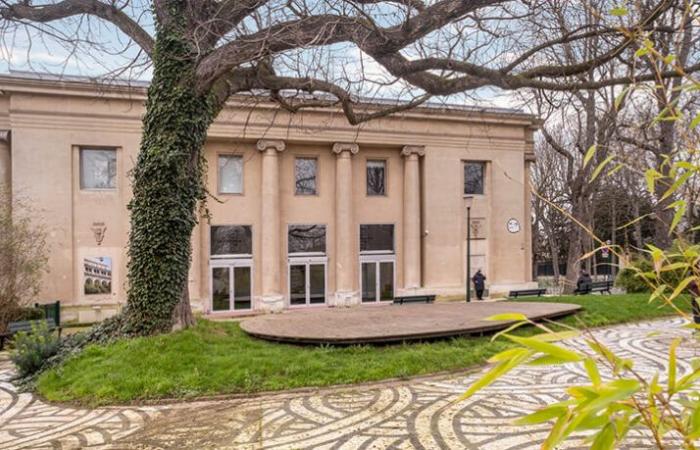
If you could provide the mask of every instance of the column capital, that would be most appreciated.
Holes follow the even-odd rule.
[[[0,129],[0,142],[7,144],[9,144],[11,136],[11,131],[9,130],[4,130]]]
[[[286,145],[283,140],[272,140],[262,139],[258,140],[256,146],[259,151],[265,151],[269,149],[273,149],[279,152],[285,151]]]
[[[425,146],[409,145],[407,145],[402,148],[401,155],[404,156],[408,157],[415,154],[416,155],[420,157],[425,155]]]
[[[355,143],[333,143],[332,151],[338,155],[342,154],[345,151],[349,151],[353,155],[359,153],[359,145]]]

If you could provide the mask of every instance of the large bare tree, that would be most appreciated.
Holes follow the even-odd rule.
[[[633,81],[629,75],[596,80],[588,76],[596,67],[630,55],[639,33],[654,33],[655,20],[682,0],[630,2],[628,14],[608,14],[612,10],[620,11],[619,1],[573,2],[554,0],[163,0],[136,2],[120,0],[0,1],[0,14],[6,33],[24,26],[42,32],[44,37],[90,45],[96,38],[84,29],[96,20],[113,25],[148,57],[153,69],[143,121],[143,140],[133,176],[128,274],[129,282],[128,305],[119,323],[119,331],[128,334],[147,334],[169,330],[175,322],[189,321],[186,283],[190,257],[190,236],[197,219],[196,206],[204,197],[202,151],[208,128],[231,95],[245,93],[279,102],[281,107],[295,112],[306,107],[341,108],[351,125],[411,108],[435,96],[443,96],[490,87],[505,89],[533,88],[555,90],[591,89]],[[564,63],[549,57],[590,36],[598,36],[596,52],[574,54]],[[601,20],[567,21],[566,27],[556,22],[556,9],[568,2]],[[403,102],[364,104],[357,99],[360,93],[383,96],[400,94]],[[358,55],[354,70],[337,62],[351,50]],[[652,80],[656,74],[642,71],[634,74],[635,80]],[[366,75],[368,63],[381,72],[378,78]],[[697,69],[698,62],[689,62],[687,70]],[[676,76],[676,71],[667,71],[664,76]]]

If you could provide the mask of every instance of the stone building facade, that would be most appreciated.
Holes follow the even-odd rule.
[[[210,219],[202,219],[192,236],[193,255],[190,273],[190,293],[194,307],[208,314],[233,315],[265,310],[379,303],[400,294],[425,293],[456,295],[464,293],[466,276],[466,203],[471,201],[471,269],[483,269],[491,295],[532,284],[529,173],[533,155],[533,133],[539,122],[533,117],[516,111],[495,109],[424,107],[352,127],[338,111],[308,110],[293,116],[275,106],[241,97],[231,100],[210,129],[206,147]],[[89,323],[117,312],[126,298],[126,250],[129,222],[126,206],[131,194],[128,174],[135,162],[139,146],[145,86],[97,85],[89,81],[5,75],[0,76],[0,183],[16,197],[30,200],[49,234],[50,270],[45,280],[42,301],[61,300],[66,307],[66,318]],[[109,292],[87,291],[85,267],[98,261],[109,265]]]

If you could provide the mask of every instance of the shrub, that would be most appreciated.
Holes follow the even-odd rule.
[[[688,275],[687,271],[683,269],[671,270],[663,270],[657,277],[653,270],[653,265],[650,259],[643,257],[639,257],[631,262],[631,268],[626,268],[620,271],[615,282],[616,286],[620,287],[625,289],[627,293],[636,293],[651,292],[650,284],[645,281],[645,274],[653,286],[658,286],[662,284],[675,287]],[[682,262],[685,260],[677,253],[668,253],[668,261],[664,264],[669,264],[677,262]]]
[[[627,293],[635,293],[650,292],[650,288],[646,281],[643,279],[637,271],[631,268],[625,268],[621,270],[616,278],[615,285],[625,289]],[[642,258],[632,261],[632,266],[645,272],[648,272],[652,270],[652,265],[650,261]]]
[[[50,330],[45,322],[41,322],[32,326],[32,333],[24,332],[20,332],[15,335],[13,340],[14,348],[11,352],[10,357],[13,362],[17,367],[20,377],[25,377],[38,371],[47,359],[53,356],[58,352],[60,344],[60,338]]]

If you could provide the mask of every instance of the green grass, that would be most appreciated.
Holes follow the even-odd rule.
[[[198,396],[231,393],[247,393],[305,387],[353,383],[406,377],[467,368],[483,363],[493,354],[506,348],[509,344],[501,339],[491,343],[489,337],[465,337],[433,342],[376,347],[368,346],[336,347],[304,347],[265,342],[248,337],[235,322],[216,322],[201,320],[192,329],[161,336],[120,341],[107,346],[92,346],[63,365],[40,375],[37,385],[38,392],[49,400],[75,402],[93,406],[171,397],[188,398]],[[589,296],[545,298],[530,300],[577,303],[584,307],[584,312],[560,320],[569,324],[580,324],[579,320],[590,327],[655,318],[672,313],[671,308],[649,304],[646,295]],[[533,329],[523,329],[520,333],[532,333]]]

